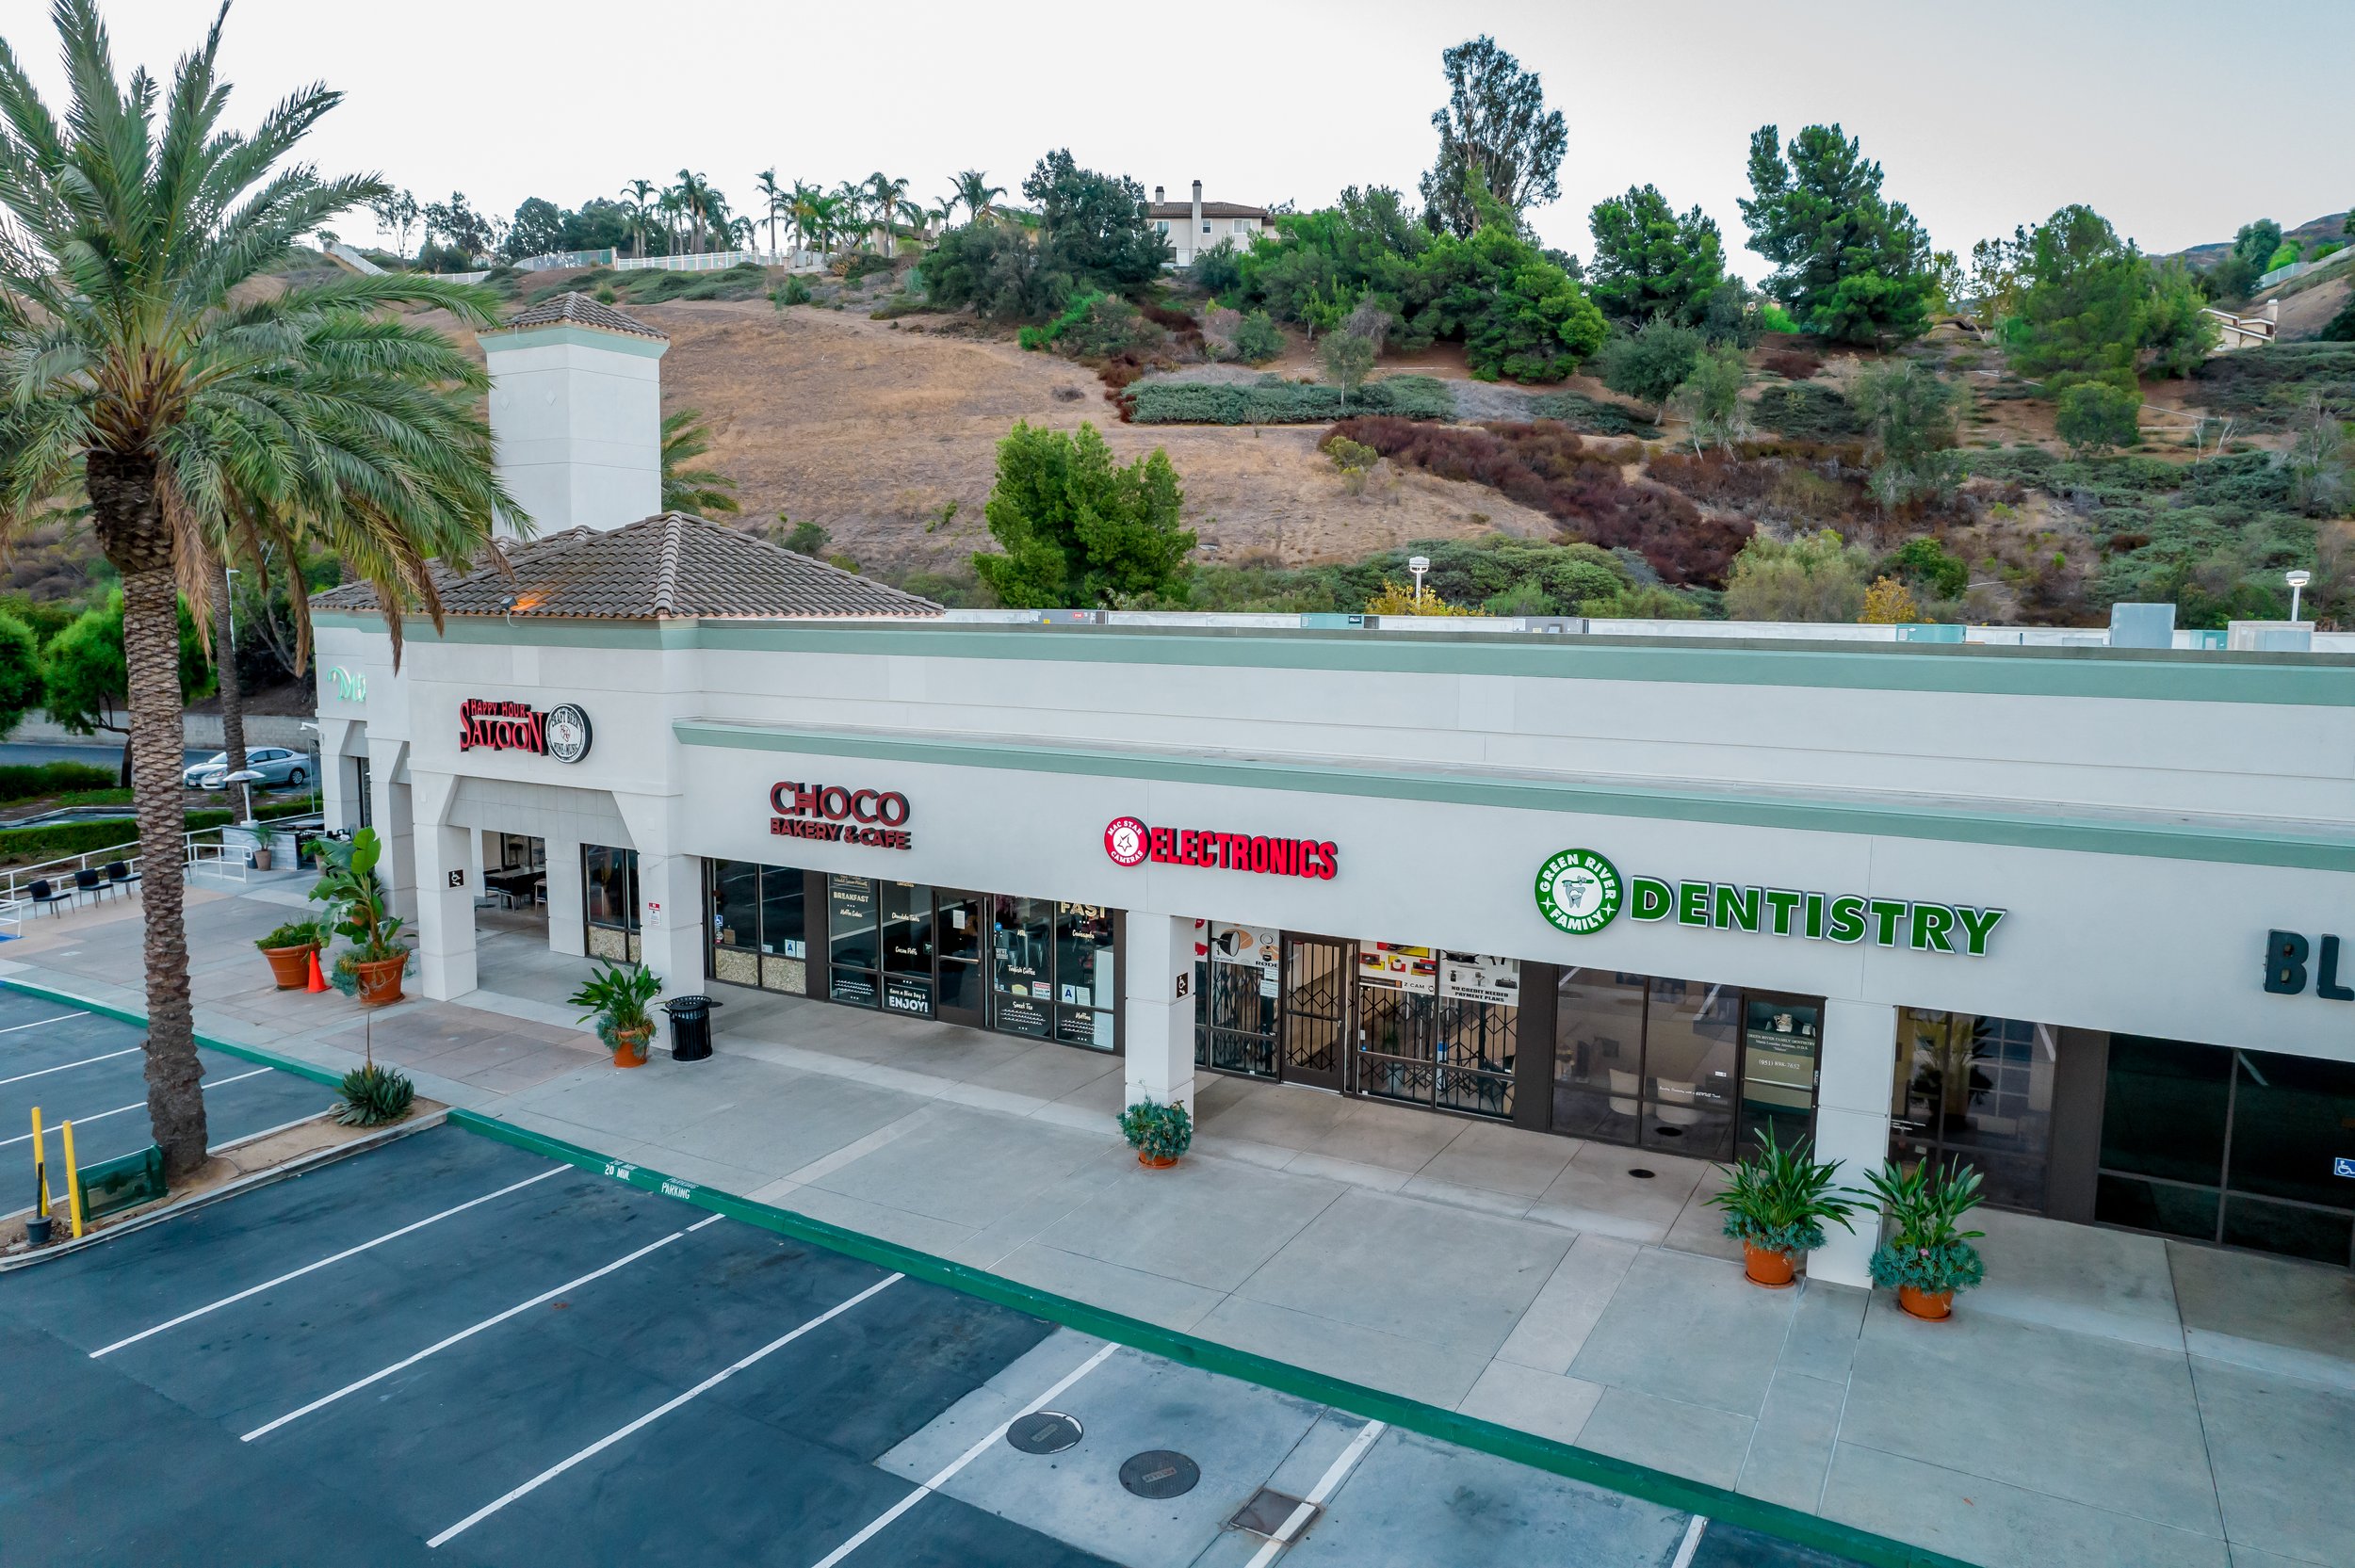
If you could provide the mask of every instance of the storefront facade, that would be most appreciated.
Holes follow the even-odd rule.
[[[362,703],[321,689],[331,752],[370,757],[371,811],[417,911],[429,994],[471,990],[472,846],[493,829],[544,841],[551,946],[645,960],[679,989],[739,985],[1123,1055],[1131,1096],[1187,1100],[1206,1075],[1226,1072],[1658,1153],[1728,1158],[1770,1127],[1860,1167],[1887,1157],[1968,1160],[2003,1207],[2348,1264],[2354,1245],[2355,1042],[2334,932],[2348,903],[2355,676],[2337,656],[1701,645],[1137,625],[454,619],[445,639],[414,623],[397,676],[380,626],[322,607],[324,660],[371,669]],[[479,699],[582,714],[597,739],[586,755],[463,744],[462,704]]]

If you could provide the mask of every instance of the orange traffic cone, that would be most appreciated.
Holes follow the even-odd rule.
[[[313,994],[323,993],[331,988],[325,978],[319,962],[318,950],[315,947],[310,954],[309,970],[306,991]]]

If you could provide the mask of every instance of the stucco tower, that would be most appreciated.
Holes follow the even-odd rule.
[[[490,413],[499,477],[543,535],[571,527],[611,529],[661,510],[659,362],[668,346],[668,336],[621,312],[575,292],[521,312],[503,328],[479,334],[492,380]],[[503,518],[500,533],[513,532]]]

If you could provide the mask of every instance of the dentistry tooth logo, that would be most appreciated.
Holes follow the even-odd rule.
[[[1121,866],[1134,866],[1145,860],[1149,851],[1149,832],[1145,824],[1134,816],[1120,816],[1113,820],[1105,829],[1104,845],[1109,858]]]
[[[1584,848],[1559,851],[1543,862],[1535,879],[1535,895],[1539,911],[1550,923],[1568,934],[1589,934],[1610,924],[1621,909],[1624,894],[1622,880],[1611,861]]]

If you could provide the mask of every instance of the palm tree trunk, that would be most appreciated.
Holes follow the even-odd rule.
[[[180,776],[184,745],[178,656],[178,606],[171,533],[158,502],[155,461],[149,455],[91,451],[87,455],[86,482],[100,546],[120,574],[124,596],[124,634],[134,801],[139,830],[148,1027],[145,1072],[153,1140],[162,1148],[168,1178],[187,1176],[207,1159],[206,1119],[194,1039],[184,914],[184,813]]]
[[[234,648],[234,614],[230,600],[234,580],[224,568],[219,579],[219,598],[214,634],[215,662],[228,773],[241,771],[247,768],[246,741],[243,724],[242,696]]]

